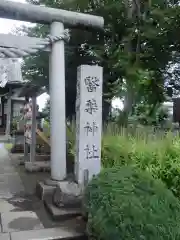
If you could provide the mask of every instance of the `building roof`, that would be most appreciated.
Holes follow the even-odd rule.
[[[22,85],[22,87],[17,94],[18,97],[27,97],[38,96],[45,92],[45,89],[40,86],[38,86],[29,82],[27,83],[25,83],[23,87]]]
[[[16,97],[12,96],[11,99],[11,100],[16,101],[22,102],[25,101],[25,97]]]

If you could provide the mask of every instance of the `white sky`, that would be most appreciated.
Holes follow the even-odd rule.
[[[19,27],[23,24],[21,23],[25,23],[23,22],[17,21],[5,19],[1,19],[0,17],[0,33],[7,33],[11,32],[14,28]],[[10,1],[17,2],[25,3],[25,0],[12,0]]]
[[[2,33],[6,34],[10,33],[15,29],[23,25],[28,25],[28,23],[13,20],[5,19],[0,18],[0,33]],[[37,98],[37,102],[40,108],[40,110],[44,107],[46,100],[48,96],[47,94],[45,94],[41,95],[41,96]],[[17,2],[25,3],[25,0],[12,0],[10,1]]]

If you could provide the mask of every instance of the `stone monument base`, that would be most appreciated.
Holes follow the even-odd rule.
[[[48,199],[52,199],[53,194],[56,188],[56,186],[52,186],[48,185],[43,182],[38,182],[36,185],[36,195],[39,199],[44,200],[48,198]]]
[[[52,198],[53,204],[57,207],[77,208],[81,208],[82,204],[82,190],[79,186],[79,185],[73,182],[67,181],[61,181],[63,182],[58,182]]]
[[[45,206],[47,210],[51,216],[53,220],[58,221],[71,219],[82,215],[81,210],[81,208],[74,208],[62,207],[60,208],[55,206],[50,200],[46,198],[44,201]]]
[[[65,218],[68,219],[74,217],[83,215],[82,212],[82,189],[75,183],[71,181],[59,181],[61,182],[50,180],[46,180],[45,182],[41,182],[37,183],[36,190],[36,194],[40,199],[44,201],[47,210],[51,215],[54,220],[60,220]]]

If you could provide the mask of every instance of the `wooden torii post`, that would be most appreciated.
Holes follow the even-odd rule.
[[[51,47],[50,62],[49,74],[50,88],[50,93],[51,131],[51,177],[53,180],[60,181],[66,177],[66,135],[65,102],[65,67],[64,46],[64,42],[68,37],[68,32],[64,30],[64,24],[69,27],[86,28],[86,29],[91,28],[103,29],[104,21],[102,17],[86,14],[62,10],[40,6],[12,2],[4,0],[0,0],[0,17],[5,18],[30,22],[50,25],[50,36],[44,39],[0,34],[0,57],[5,57],[14,58],[23,57],[37,52],[37,51]]]

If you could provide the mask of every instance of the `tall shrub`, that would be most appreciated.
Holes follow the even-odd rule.
[[[145,127],[142,132],[132,135],[123,132],[119,133],[109,133],[103,135],[102,146],[102,164],[104,168],[128,165],[138,166],[141,169],[149,171],[154,177],[162,180],[166,185],[176,196],[180,197],[180,140],[179,136],[175,136],[171,133],[164,134],[156,132],[148,131],[147,132]]]
[[[180,230],[179,226],[180,222],[180,206],[179,202],[167,188],[164,185],[161,181],[154,179],[151,175],[146,172],[133,167],[123,167],[119,169],[115,168],[105,169],[95,178],[90,183],[85,193],[85,202],[88,214],[88,218],[87,229],[90,239],[101,240],[107,240],[111,239],[116,240],[138,240],[142,239],[155,240],[162,240],[166,239],[171,240],[180,239]]]

